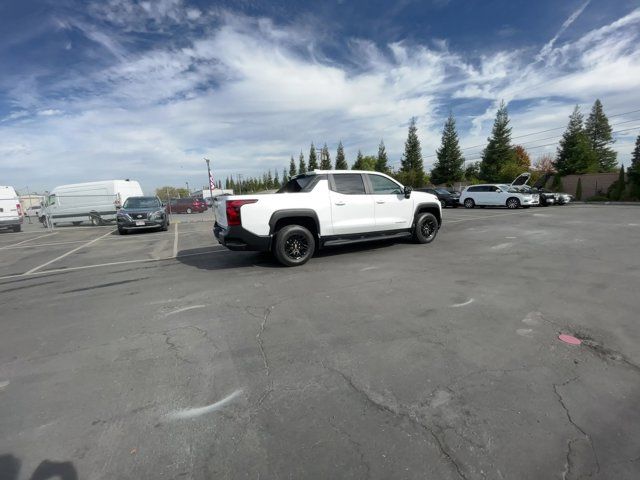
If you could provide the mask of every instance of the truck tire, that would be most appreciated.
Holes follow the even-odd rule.
[[[418,243],[423,244],[431,243],[436,238],[439,227],[436,217],[430,213],[420,213],[416,218],[413,235],[414,240]]]
[[[276,235],[274,250],[274,254],[276,258],[281,264],[289,267],[302,265],[308,261],[314,253],[315,247],[315,240],[313,235],[309,230],[302,226],[298,225],[287,225],[278,231]]]

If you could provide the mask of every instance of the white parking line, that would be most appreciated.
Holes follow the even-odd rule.
[[[110,231],[105,234],[79,246],[49,261],[26,272],[24,275],[28,275],[32,274],[53,263],[66,257],[87,246],[88,246],[113,233],[113,231]]]
[[[474,220],[481,220],[481,219],[494,217],[512,215],[517,215],[522,214],[522,212],[518,213],[519,212],[512,212],[508,213],[498,214],[492,215],[488,215],[477,217],[473,217],[460,220],[455,220],[447,222],[446,223],[446,224],[455,223]]]
[[[0,246],[0,250],[5,249],[14,248],[27,242],[33,241],[38,239],[56,234],[56,232],[52,232],[54,233],[49,233],[32,238],[27,239],[12,245],[1,247]]]
[[[175,224],[174,222],[175,228],[175,232],[173,248],[173,255],[174,259],[177,255],[178,247],[178,225],[180,225],[176,222]]]
[[[7,250],[21,248],[19,249],[30,248],[47,247],[52,246],[65,245],[82,243],[86,242],[83,240],[76,241],[72,241],[58,242],[39,244],[30,245],[12,246],[2,247],[1,249]]]
[[[0,277],[0,280],[4,280],[28,276],[32,276],[66,272],[98,268],[112,266],[131,264],[174,260],[182,258],[205,255],[215,253],[231,253],[231,251],[224,248],[219,249],[180,255],[176,257],[172,257],[140,259],[105,263],[80,266],[76,267],[61,268],[48,270],[42,270],[31,273],[27,272],[21,274],[17,274]]]

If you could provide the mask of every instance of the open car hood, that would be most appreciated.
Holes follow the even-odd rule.
[[[547,183],[550,177],[554,176],[553,175],[552,173],[548,173],[544,174],[537,180],[533,186],[533,188],[539,189],[544,187]]]
[[[516,177],[510,185],[512,187],[526,185],[532,175],[528,172],[525,172]]]

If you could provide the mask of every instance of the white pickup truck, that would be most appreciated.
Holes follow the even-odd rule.
[[[213,232],[220,243],[231,250],[271,251],[280,263],[287,266],[297,266],[306,263],[318,248],[349,243],[409,236],[419,243],[429,243],[434,240],[442,223],[441,205],[436,196],[422,192],[412,192],[411,188],[403,186],[389,176],[375,172],[340,170],[328,171],[316,170],[294,177],[275,194],[223,196],[217,197],[214,203],[215,222]]]

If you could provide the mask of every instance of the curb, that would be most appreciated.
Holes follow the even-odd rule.
[[[595,202],[577,201],[573,201],[569,203],[571,204],[582,205],[602,205],[625,206],[640,206],[640,202],[617,202],[613,201],[601,202]]]

